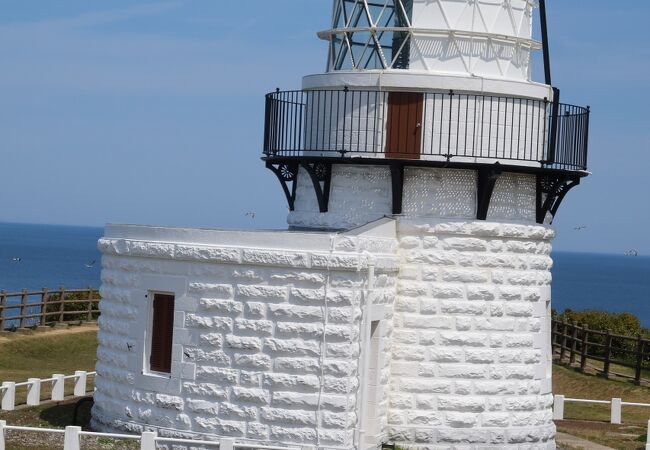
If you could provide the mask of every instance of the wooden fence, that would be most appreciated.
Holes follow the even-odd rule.
[[[43,326],[55,323],[62,323],[78,321],[95,321],[99,314],[99,302],[100,298],[98,290],[93,288],[81,289],[66,289],[62,287],[56,290],[27,291],[11,292],[0,291],[0,331],[38,326]]]
[[[567,362],[571,365],[578,364],[582,372],[586,371],[589,359],[602,363],[602,367],[589,364],[590,368],[600,372],[606,377],[613,375],[633,379],[637,385],[642,384],[644,370],[649,369],[648,364],[650,360],[650,340],[645,339],[641,336],[633,337],[615,334],[610,331],[601,331],[591,330],[585,325],[553,320],[552,325],[552,344],[554,353],[559,359],[560,363]],[[622,373],[612,370],[612,364],[633,369],[634,375]]]

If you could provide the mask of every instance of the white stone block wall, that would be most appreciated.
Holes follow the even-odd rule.
[[[403,219],[398,221],[401,267],[395,308],[389,416],[389,437],[399,445],[415,444],[428,448],[522,448],[554,448],[550,370],[550,337],[546,318],[550,299],[552,230],[542,226],[501,224],[489,222],[438,221],[421,219]]]
[[[97,429],[139,432],[150,428],[171,436],[235,437],[241,440],[313,445],[335,448],[354,448],[359,419],[360,383],[363,370],[359,356],[363,338],[364,314],[370,312],[390,321],[396,281],[394,225],[387,220],[373,229],[343,234],[319,233],[248,233],[158,229],[142,227],[109,227],[99,246],[103,253],[102,294],[97,373],[93,424]],[[151,290],[175,293],[176,301],[171,378],[146,373],[147,295]],[[386,388],[380,391],[379,410],[387,411],[389,358],[382,358],[381,379]],[[375,290],[368,291],[368,263],[375,264]],[[372,297],[384,308],[366,309],[363,303]],[[381,437],[386,437],[385,416],[378,429]],[[385,348],[392,328],[387,326],[384,333]]]

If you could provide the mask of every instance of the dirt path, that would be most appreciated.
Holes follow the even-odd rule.
[[[41,332],[42,331],[34,331],[30,334],[13,333],[8,336],[0,336],[0,343],[9,342],[24,339],[37,339],[50,336],[54,336],[66,334],[73,334],[89,332],[98,330],[98,327],[96,323],[89,323],[78,326],[58,327],[54,327],[50,330]]]

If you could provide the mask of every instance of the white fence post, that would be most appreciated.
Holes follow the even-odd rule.
[[[611,424],[622,424],[622,400],[619,398],[613,398],[611,401]]]
[[[27,402],[26,404],[29,406],[38,406],[40,403],[41,379],[37,378],[29,378],[28,381],[29,385],[28,389]]]
[[[51,395],[51,401],[62,401],[64,398],[64,387],[65,379],[63,374],[52,374],[53,381]]]
[[[2,382],[3,391],[1,405],[1,410],[6,411],[13,411],[15,408],[15,382]]]
[[[87,389],[87,371],[75,371],[75,375],[74,394],[75,397],[81,397],[86,395]]]
[[[650,420],[648,423],[647,437],[647,441],[645,449],[648,450],[650,450]],[[0,450],[2,450],[1,447]]]
[[[553,414],[553,420],[564,420],[564,410],[565,396],[563,395],[555,395],[554,399]]]
[[[143,432],[141,436],[141,443],[140,450],[156,450],[156,440],[157,434],[154,432]]]
[[[219,440],[219,450],[234,450],[234,446],[235,440],[231,438],[224,438]]]
[[[2,420],[0,420],[0,450],[5,450],[5,436],[4,429],[6,425],[6,421]]]
[[[81,427],[75,426],[68,426],[65,428],[64,443],[64,450],[80,450],[80,435]]]

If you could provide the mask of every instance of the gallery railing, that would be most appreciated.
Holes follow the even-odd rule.
[[[352,90],[277,91],[266,95],[264,150],[265,157],[320,156],[344,158],[357,157],[422,159],[489,163],[493,160],[529,165],[533,163],[540,167],[564,170],[586,170],[590,110],[586,108],[537,99],[450,92],[411,93],[413,97],[405,100],[404,93]]]

